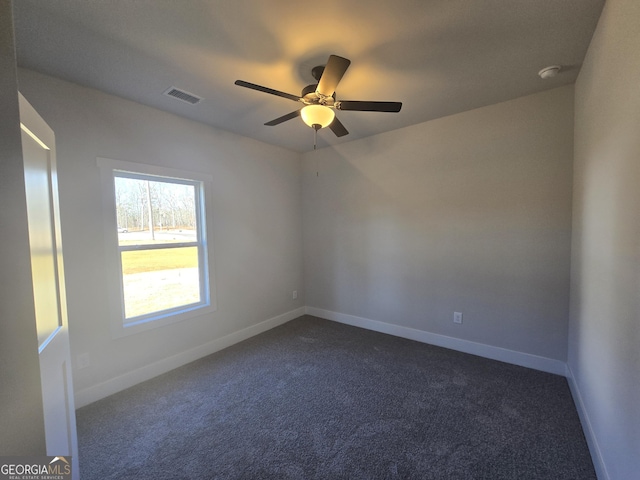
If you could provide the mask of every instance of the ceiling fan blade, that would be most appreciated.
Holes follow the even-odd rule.
[[[396,113],[400,111],[402,106],[402,102],[389,102],[367,101],[341,101],[336,103],[336,108],[340,110],[362,111],[385,112],[392,112]]]
[[[322,95],[329,97],[333,95],[338,84],[345,73],[351,62],[347,59],[336,55],[330,55],[330,56],[317,86],[316,92]]]
[[[275,119],[271,121],[264,124],[264,125],[269,126],[274,126],[282,123],[289,120],[297,117],[300,116],[300,109]]]
[[[341,137],[347,135],[349,132],[339,120],[336,116],[330,125],[328,126],[337,137]]]
[[[301,101],[301,98],[298,96],[290,94],[259,85],[240,80],[236,80],[234,83],[236,85],[255,90],[282,97],[295,101]]]

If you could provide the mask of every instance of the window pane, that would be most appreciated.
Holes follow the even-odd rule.
[[[193,242],[197,241],[196,187],[192,184],[186,184],[115,176],[115,192],[118,229],[119,245],[136,245],[183,242]]]
[[[200,278],[198,264],[198,247],[179,247],[137,251],[125,251],[121,253],[125,312],[125,319],[200,302]]]

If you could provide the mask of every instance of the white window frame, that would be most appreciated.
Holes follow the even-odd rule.
[[[211,208],[209,202],[212,177],[206,174],[144,164],[98,157],[97,163],[101,171],[106,265],[112,336],[118,338],[213,313],[217,309],[213,271],[213,250],[210,240],[209,223],[206,217],[211,217]],[[196,211],[198,223],[198,241],[185,244],[171,244],[168,248],[180,246],[198,246],[200,272],[200,302],[151,313],[126,320],[125,315],[123,282],[121,260],[121,252],[137,248],[119,246],[115,191],[115,176],[135,178],[163,181],[174,180],[196,185],[196,190],[199,194],[196,203]],[[167,248],[163,246],[153,248]]]

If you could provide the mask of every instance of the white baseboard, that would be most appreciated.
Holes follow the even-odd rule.
[[[157,361],[82,390],[75,393],[75,404],[77,409],[159,375],[216,352],[292,320],[306,313],[333,321],[392,335],[500,361],[572,378],[565,362],[557,360],[433,333],[313,307],[302,307],[293,310],[186,351]],[[584,412],[584,406],[578,406],[579,412]],[[575,386],[570,382],[573,392]],[[577,402],[580,396],[575,396]]]
[[[598,480],[609,480],[610,478],[597,440],[588,414],[579,389],[570,366],[567,363],[567,379],[576,407],[590,452]]]
[[[74,394],[76,408],[82,407],[142,382],[209,355],[285,323],[305,314],[305,306],[274,317],[207,343],[126,373],[101,383],[79,391]]]
[[[559,375],[566,376],[567,372],[566,362],[558,360],[520,352],[447,336],[373,320],[355,316],[312,307],[305,308],[307,314],[350,325],[413,340],[487,358]]]

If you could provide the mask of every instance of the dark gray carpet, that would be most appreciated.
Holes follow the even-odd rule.
[[[90,405],[77,411],[80,465],[82,480],[133,479],[334,479],[569,479],[584,480],[596,478],[566,378],[305,316],[232,347]]]

